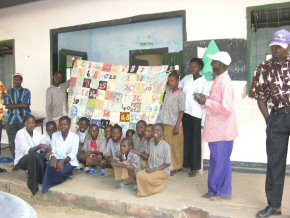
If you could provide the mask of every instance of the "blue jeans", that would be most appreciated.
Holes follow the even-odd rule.
[[[42,191],[42,193],[44,193],[48,192],[49,189],[54,186],[60,184],[66,180],[72,172],[75,167],[73,166],[69,163],[65,163],[63,171],[57,171],[50,166],[50,162],[52,161],[48,161],[46,169],[43,180]]]

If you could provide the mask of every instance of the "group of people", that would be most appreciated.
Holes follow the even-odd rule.
[[[85,117],[80,118],[78,132],[70,131],[70,119],[67,115],[66,92],[70,82],[62,83],[62,73],[57,71],[54,75],[53,84],[46,92],[46,109],[47,115],[46,134],[42,135],[35,129],[35,119],[30,113],[30,91],[21,86],[23,78],[21,74],[16,73],[13,77],[14,87],[8,90],[0,83],[1,98],[4,96],[4,106],[8,109],[7,120],[7,131],[11,150],[14,160],[14,169],[23,169],[28,171],[28,178],[27,185],[34,195],[38,190],[38,184],[42,182],[42,193],[47,192],[51,187],[64,181],[71,175],[74,169],[81,168],[92,174],[108,175],[111,171],[119,182],[119,188],[128,188],[131,183],[138,196],[147,196],[161,192],[166,188],[169,175],[173,176],[181,170],[187,170],[190,177],[195,176],[202,168],[202,139],[208,143],[210,151],[210,165],[208,177],[208,191],[203,197],[213,200],[218,197],[231,198],[232,194],[232,173],[230,157],[233,149],[234,140],[238,134],[236,117],[234,105],[234,89],[228,71],[231,60],[230,54],[222,51],[208,56],[212,61],[212,68],[216,78],[210,83],[201,73],[203,66],[202,60],[194,57],[190,62],[191,74],[187,75],[180,81],[176,71],[171,72],[168,77],[168,85],[161,109],[158,124],[148,124],[143,120],[139,120],[136,125],[136,130],[130,129],[124,135],[121,127],[117,124],[113,126],[109,125],[101,132],[98,126]],[[289,98],[290,58],[288,53],[290,41],[290,33],[284,29],[274,33],[270,46],[273,54],[272,58],[259,66],[256,71],[249,95],[257,99],[259,107],[267,123],[267,149],[268,161],[266,187],[268,206],[257,214],[257,217],[266,217],[276,214],[281,214],[281,202],[283,191],[290,123],[290,103]],[[0,108],[0,117],[4,109]],[[271,113],[268,112],[268,105],[271,109]]]

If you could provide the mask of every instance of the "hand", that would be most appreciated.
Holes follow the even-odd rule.
[[[144,170],[148,173],[152,173],[156,171],[155,170],[151,168],[148,168]]]
[[[45,144],[41,144],[41,148],[44,150],[45,150],[46,153],[51,153],[51,147],[50,146]]]
[[[64,169],[65,160],[59,160],[57,164],[57,171],[63,171]]]
[[[179,133],[179,126],[175,126],[173,130],[173,135],[178,135]]]
[[[204,105],[206,101],[206,96],[200,93],[194,93],[193,96],[194,100],[198,102],[199,104]]]
[[[50,164],[51,168],[56,169],[57,167],[57,160],[55,156],[52,156],[50,162]]]

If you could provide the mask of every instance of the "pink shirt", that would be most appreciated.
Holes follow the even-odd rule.
[[[203,132],[203,139],[208,142],[225,141],[229,141],[234,139],[238,134],[237,124],[234,105],[234,91],[233,87],[232,82],[229,76],[228,71],[227,71],[215,78],[215,80],[210,91],[210,95],[206,101],[205,105],[206,111],[205,125]]]

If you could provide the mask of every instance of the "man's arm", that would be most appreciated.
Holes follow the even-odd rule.
[[[266,122],[268,118],[269,117],[269,113],[267,105],[267,102],[263,100],[259,99],[257,101],[259,109],[263,116]]]

